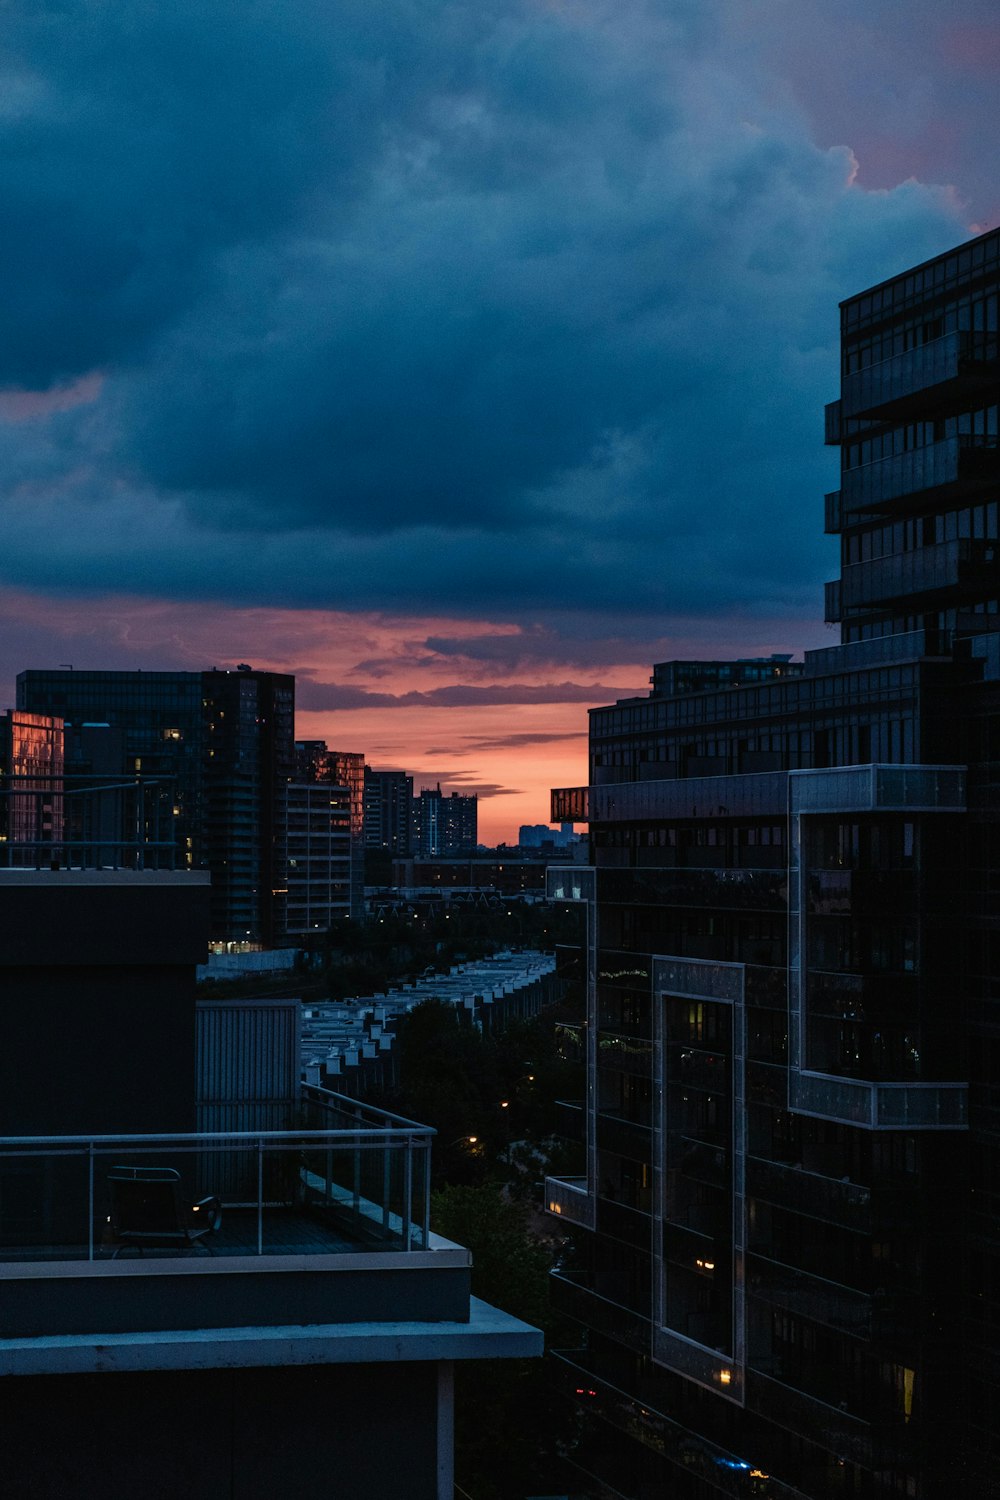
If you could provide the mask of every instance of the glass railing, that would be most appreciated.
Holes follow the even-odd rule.
[[[953,766],[903,766],[874,763],[857,766],[789,772],[792,813],[810,814],[846,811],[943,811],[965,811],[965,768]]]
[[[559,788],[551,790],[551,819],[555,822],[587,822],[589,818],[589,788],[585,786],[572,788]]]
[[[871,1190],[863,1185],[818,1174],[798,1166],[766,1160],[759,1157],[747,1156],[747,1193],[777,1206],[851,1229],[865,1231],[870,1229],[872,1220]]]
[[[991,362],[996,363],[998,350],[996,333],[986,337],[963,331],[954,331],[919,347],[897,354],[868,367],[845,376],[842,386],[842,413],[845,418],[868,415],[914,396],[932,395],[937,387],[956,380],[963,374],[976,372],[976,367],[981,366],[985,377]]]
[[[545,1205],[548,1213],[588,1228],[593,1217],[593,1205],[588,1196],[586,1177],[545,1177]]]
[[[139,1254],[172,1255],[199,1252],[230,1257],[426,1249],[429,1245],[430,1128],[386,1124],[378,1126],[280,1131],[122,1136],[0,1137],[0,1261],[110,1260]],[[306,1108],[323,1112],[324,1104],[312,1100]]]
[[[983,569],[992,568],[1000,558],[1000,544],[992,541],[965,538],[845,566],[841,578],[841,603],[844,610],[956,588]]]
[[[631,905],[691,906],[698,908],[730,908],[759,911],[783,911],[787,903],[787,877],[784,870],[764,870],[751,868],[660,869],[602,871],[599,881],[601,901]]]
[[[789,1076],[789,1107],[796,1111],[871,1129],[964,1130],[968,1122],[968,1085],[962,1082],[909,1082],[875,1083],[869,1080],[838,1077],[826,1074],[792,1071]]]
[[[593,1289],[591,1274],[584,1272],[552,1271],[549,1278],[550,1301],[554,1309],[598,1332],[604,1334],[638,1353],[650,1353],[650,1317],[618,1302],[608,1299]],[[648,1289],[640,1298],[648,1306]]]
[[[995,438],[979,438],[969,435],[956,435],[922,447],[913,449],[843,471],[841,481],[842,509],[844,518],[853,512],[880,508],[905,497],[965,482],[972,485],[996,478],[1000,468],[1000,459]]]
[[[565,1385],[567,1395],[574,1395],[589,1411],[678,1466],[687,1477],[686,1484],[693,1479],[707,1485],[713,1494],[731,1496],[735,1500],[806,1500],[803,1492],[775,1479],[762,1468],[751,1450],[749,1458],[726,1450],[681,1422],[667,1416],[648,1404],[644,1387],[651,1382],[637,1380],[637,1390],[631,1393],[610,1382],[603,1374],[599,1357],[589,1350],[555,1350],[552,1356],[567,1368],[570,1377]]]
[[[950,632],[933,630],[920,630],[882,636],[877,638],[807,651],[804,655],[804,676],[809,677],[821,676],[836,672],[861,670],[870,667],[877,667],[895,662],[916,660],[924,656],[945,655],[950,653],[952,641]]]

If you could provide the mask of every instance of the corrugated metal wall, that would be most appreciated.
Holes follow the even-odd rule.
[[[197,1001],[196,1044],[197,1130],[215,1132],[289,1129],[296,1125],[299,1106],[299,1066],[301,1007],[300,1000],[218,1000],[209,998]]]

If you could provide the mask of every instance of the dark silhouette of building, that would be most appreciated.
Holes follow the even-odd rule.
[[[411,854],[413,834],[413,777],[397,770],[375,770],[366,765],[364,773],[364,840],[366,848],[387,851],[394,857],[405,858]]]
[[[478,798],[474,795],[462,795],[456,792],[446,796],[438,783],[435,789],[423,788],[413,802],[414,829],[413,854],[420,859],[469,853],[476,848],[478,835]]]
[[[583,1176],[547,1181],[548,1210],[585,1228],[578,1264],[554,1275],[555,1302],[586,1331],[563,1358],[569,1393],[591,1413],[575,1458],[600,1496],[908,1497],[923,1500],[996,1495],[998,1466],[1000,1091],[1000,918],[994,893],[1000,864],[1000,453],[998,449],[1000,235],[996,230],[843,303],[840,399],[827,409],[827,440],[841,446],[841,488],[826,498],[826,530],[840,537],[841,576],[827,587],[827,619],[841,623],[841,644],[745,677],[742,663],[666,663],[655,668],[652,694],[591,712],[590,786],[553,793],[552,819],[590,822],[591,867],[549,872],[549,895],[582,904],[587,938],[567,964],[580,992],[589,1092],[574,1113],[586,1160]]]
[[[169,798],[166,810],[182,867],[208,869],[212,876],[212,939],[272,944],[284,931],[286,787],[294,771],[294,677],[240,667],[235,671],[176,672],[40,670],[22,671],[17,680],[18,709],[61,717],[78,745],[85,726],[105,725],[121,734],[121,770],[156,785],[159,802]]]

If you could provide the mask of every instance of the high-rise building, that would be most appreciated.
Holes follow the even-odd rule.
[[[63,784],[64,738],[62,720],[12,709],[0,714],[0,867],[34,866],[48,855],[58,860],[63,840]]]
[[[284,934],[291,936],[314,936],[344,918],[359,919],[363,913],[364,755],[329,750],[324,741],[297,741],[295,778],[287,787],[287,900]]]
[[[446,796],[439,785],[433,789],[423,788],[413,802],[414,824],[414,855],[424,859],[433,857],[470,853],[476,848],[478,835],[477,809],[479,799],[474,795],[463,795],[456,792]]]
[[[364,840],[366,848],[388,851],[395,858],[406,858],[411,854],[413,831],[413,777],[400,770],[376,770],[366,765],[364,773]]]
[[[841,644],[745,678],[734,663],[666,663],[654,669],[652,694],[591,712],[590,786],[554,792],[552,818],[590,822],[591,867],[550,871],[550,894],[584,907],[586,937],[576,958],[588,1092],[578,1111],[585,1175],[547,1181],[548,1210],[584,1228],[579,1263],[554,1275],[555,1301],[581,1327],[576,1349],[564,1354],[569,1391],[590,1413],[575,1459],[598,1496],[738,1496],[936,1500],[997,1494],[1000,1388],[1000,1114],[1000,912],[1000,453],[998,449],[1000,233],[996,230],[843,303],[840,399],[827,409],[827,440],[841,446],[841,488],[826,498],[826,530],[840,537],[841,576],[827,587],[827,619],[841,623]]]
[[[294,769],[294,677],[240,667],[235,671],[176,672],[41,670],[22,671],[17,680],[18,709],[64,718],[75,737],[85,725],[103,724],[122,733],[123,771],[141,776],[167,803],[182,866],[208,869],[212,876],[211,938],[272,944],[284,930],[285,789]]]

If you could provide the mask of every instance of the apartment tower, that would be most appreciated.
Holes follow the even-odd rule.
[[[1000,1312],[1000,909],[1000,455],[998,451],[1000,235],[996,230],[848,300],[841,306],[841,396],[826,411],[826,440],[841,450],[841,488],[826,497],[826,531],[840,538],[840,576],[826,587],[826,618],[840,627],[841,644],[789,661],[660,664],[650,693],[591,713],[589,787],[554,792],[552,820],[589,821],[591,866],[550,871],[550,895],[583,906],[586,939],[567,964],[577,983],[588,1092],[572,1115],[585,1152],[585,1175],[547,1181],[549,1211],[582,1227],[577,1263],[554,1275],[554,1299],[580,1330],[575,1348],[561,1354],[568,1394],[589,1412],[574,1460],[597,1496],[946,1498],[997,1494]]]

